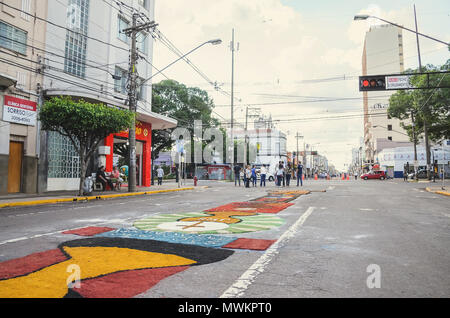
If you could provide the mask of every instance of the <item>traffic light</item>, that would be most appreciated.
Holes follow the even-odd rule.
[[[360,76],[359,79],[359,90],[362,91],[377,91],[386,90],[386,80],[385,75],[376,75],[374,76]]]

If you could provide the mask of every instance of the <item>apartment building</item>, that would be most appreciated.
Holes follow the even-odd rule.
[[[389,97],[396,91],[380,91],[376,92],[363,92],[364,126],[364,145],[366,162],[371,163],[377,162],[377,155],[382,149],[409,145],[409,138],[404,130],[400,127],[400,120],[391,118],[387,114],[387,110],[389,106]],[[402,29],[391,25],[381,25],[377,26],[372,26],[365,36],[364,46],[362,60],[362,75],[398,74],[404,71],[403,46],[403,42]]]
[[[153,21],[154,15],[154,1],[146,0],[103,1],[89,0],[49,0],[48,20],[53,22],[47,26],[45,66],[44,98],[65,95],[96,103],[102,103],[115,107],[128,108],[127,97],[128,74],[131,39],[122,31],[131,26],[133,14],[138,15],[138,24]],[[41,151],[46,152],[47,165],[43,175],[47,177],[40,186],[48,190],[72,190],[78,188],[80,167],[78,155],[68,139],[55,132],[45,132],[46,136],[41,144]],[[138,95],[136,137],[137,186],[151,186],[151,139],[152,129],[172,128],[177,124],[176,120],[151,112],[151,80],[139,87]],[[120,154],[114,151],[116,145],[128,143],[128,132],[118,132],[107,137],[100,146],[97,155],[89,168],[91,172],[95,172],[97,166],[104,165],[109,172],[119,161]],[[138,84],[152,76],[153,37],[144,31],[137,36],[137,45],[139,53],[137,65]]]
[[[55,132],[41,131],[38,116],[38,105],[55,96],[69,96],[95,103],[103,103],[110,106],[128,109],[127,92],[131,39],[122,31],[131,26],[133,14],[141,24],[154,20],[154,0],[99,1],[95,0],[3,0],[0,9],[0,102],[2,106],[0,121],[0,193],[24,192],[29,193],[62,190],[76,190],[79,186],[80,163],[78,155],[69,139]],[[138,97],[136,129],[137,185],[151,186],[151,130],[171,128],[177,125],[176,120],[151,112],[151,79],[139,87]],[[108,135],[99,148],[89,169],[95,170],[98,165],[104,165],[109,172],[119,160],[119,154],[114,151],[115,145],[126,144],[128,139],[128,131]],[[152,76],[153,38],[148,32],[142,31],[137,38],[138,57],[137,62],[138,85]]]
[[[46,23],[38,18],[47,19],[47,0],[3,0],[0,6],[0,104],[2,108],[0,115],[0,194],[24,192],[25,193],[35,193],[37,189],[39,160],[40,156],[39,145],[39,123],[37,119],[37,108],[43,82],[42,69],[45,45]]]

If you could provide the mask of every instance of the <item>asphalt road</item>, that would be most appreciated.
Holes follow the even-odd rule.
[[[294,205],[275,215],[285,221],[283,225],[268,230],[236,234],[232,236],[258,239],[275,240],[274,244],[266,251],[238,250],[222,261],[190,268],[167,278],[137,297],[200,298],[237,297],[252,298],[356,297],[450,297],[450,201],[448,197],[426,192],[425,184],[386,180],[349,180],[317,181],[307,180],[302,189],[314,191],[293,201]],[[0,210],[0,262],[55,248],[59,243],[81,238],[75,235],[62,234],[63,231],[90,226],[105,226],[115,228],[132,228],[134,221],[158,215],[201,211],[233,202],[246,201],[257,198],[276,188],[272,183],[266,188],[240,188],[226,182],[207,182],[209,187],[188,191],[82,203],[66,203],[33,207],[7,208]]]

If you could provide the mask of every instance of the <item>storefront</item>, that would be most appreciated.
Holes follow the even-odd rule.
[[[152,124],[140,122],[136,126],[136,181],[137,185],[147,187],[151,185],[151,140]],[[113,166],[119,166],[127,161],[125,158],[125,153],[118,150],[120,148],[126,152],[128,151],[127,145],[129,136],[127,131],[109,135],[104,141],[104,145],[110,149],[109,154],[106,155],[106,159],[105,170],[108,172],[112,171]],[[121,145],[125,147],[116,147]]]
[[[28,99],[7,95],[0,95],[0,102],[2,106],[0,125],[0,193],[16,193],[20,192],[29,193],[36,193],[37,171],[38,159],[36,153],[36,123],[37,103]]]
[[[79,188],[80,163],[78,154],[68,137],[63,136],[56,132],[46,132],[47,136],[43,151],[47,153],[48,167],[46,174],[46,191],[75,190]],[[152,130],[173,128],[177,126],[177,120],[145,110],[136,113],[136,160],[137,172],[136,185],[146,187],[151,186],[151,168]],[[106,172],[111,172],[114,165],[128,165],[127,151],[128,135],[128,131],[124,131],[112,134],[105,138],[99,146],[97,151],[88,167],[88,172],[95,173],[99,166],[105,166]],[[99,100],[83,96],[84,100],[95,102],[103,102],[107,104],[114,105],[107,102],[111,100]],[[52,95],[58,96],[59,91],[51,91]]]

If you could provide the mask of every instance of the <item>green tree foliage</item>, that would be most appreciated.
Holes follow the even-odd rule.
[[[212,117],[212,113],[214,106],[213,100],[208,96],[207,92],[195,87],[186,87],[185,85],[173,80],[165,80],[153,85],[152,94],[152,111],[178,120],[178,127],[186,127],[191,133],[193,137],[193,128],[194,120],[202,120],[203,129],[218,126],[218,120]],[[153,148],[152,155],[152,159],[156,159],[161,151],[166,151],[172,148],[174,142],[170,137],[171,130],[153,130],[152,135],[152,144]],[[192,149],[191,153],[194,153]]]
[[[87,102],[83,100],[74,100],[69,97],[54,97],[44,103],[39,112],[39,120],[41,121],[43,130],[51,131],[55,131],[69,138],[74,146],[80,157],[80,180],[79,195],[83,195],[83,185],[86,174],[87,164],[102,140],[112,133],[117,133],[130,127],[134,114],[127,110],[119,109],[107,106],[103,104],[95,104]]]
[[[435,73],[439,71],[450,71],[450,59],[443,66],[439,67],[428,65],[422,69],[422,73],[430,73],[430,75],[416,75],[411,77],[411,82],[414,86],[419,88],[432,87],[448,87],[446,88],[438,88],[406,90],[400,90],[391,96],[388,111],[389,116],[405,121],[400,124],[405,129],[412,140],[413,127],[411,121],[411,113],[414,115],[415,131],[418,140],[424,129],[424,122],[426,122],[430,139],[433,141],[438,141],[444,139],[450,139],[450,87],[450,73]],[[404,73],[412,73],[415,71],[409,70]]]

